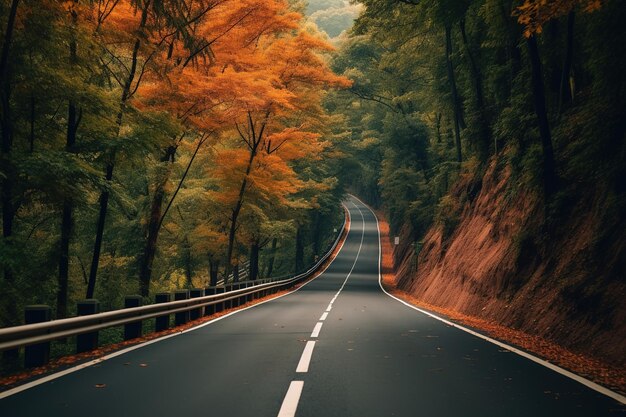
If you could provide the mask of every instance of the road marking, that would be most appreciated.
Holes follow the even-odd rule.
[[[351,268],[341,286],[335,295],[331,300],[329,306],[335,302],[337,298],[344,288],[354,269],[359,258],[363,245],[365,233],[365,219],[363,213],[359,207],[353,202],[350,203],[358,210],[361,215],[362,219],[362,227],[361,238],[358,250],[355,259]]]
[[[328,312],[324,312],[320,318],[320,319],[318,320],[323,321],[327,318],[328,314]]]
[[[278,414],[278,417],[291,417],[295,416],[299,401],[304,385],[304,381],[292,381],[289,387]]]
[[[330,312],[332,308],[332,304],[329,304],[329,305],[326,310],[326,312]]]
[[[310,337],[312,338],[316,338],[318,337],[322,327],[323,323],[319,322],[315,325]]]
[[[184,330],[180,332],[167,335],[142,343],[129,347],[75,366],[18,386],[0,393],[0,399],[6,398],[39,385],[49,382],[64,376],[92,366],[124,354],[164,340],[197,330],[204,327],[227,318],[228,317],[259,306],[266,303],[274,301],[292,294],[298,291],[321,276],[334,262],[337,256],[341,251],[347,239],[346,237],[341,243],[334,258],[321,270],[317,276],[298,287],[287,293],[229,313],[194,327]],[[351,220],[349,210],[346,209],[348,220]]]
[[[296,373],[304,373],[308,372],[308,370],[312,355],[315,345],[316,341],[308,341],[304,349],[303,353],[299,362],[296,369]]]
[[[423,310],[404,301],[387,292],[382,284],[381,266],[382,254],[380,242],[380,230],[378,220],[375,213],[368,206],[355,196],[352,196],[373,214],[376,222],[378,237],[379,254],[378,265],[378,282],[381,289],[388,296],[400,302],[406,306],[439,321],[496,345],[519,355],[590,388],[595,391],[614,399],[622,404],[626,404],[626,396],[622,395],[574,373],[557,366],[547,361],[499,341],[445,319],[425,310]],[[357,209],[362,213],[357,205]]]

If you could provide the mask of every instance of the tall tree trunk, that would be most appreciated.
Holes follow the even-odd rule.
[[[165,184],[167,181],[167,176],[164,175],[158,183],[154,193],[151,208],[148,225],[148,232],[139,271],[140,283],[140,294],[146,298],[149,294],[149,288],[151,277],[153,261],[155,256],[158,236],[158,227],[161,216],[162,205],[165,198]]]
[[[252,244],[250,248],[250,267],[249,280],[257,280],[259,273],[259,243],[256,239]]]
[[[161,224],[163,203],[165,199],[165,187],[169,179],[171,169],[170,164],[174,157],[175,148],[171,147],[166,152],[161,161],[169,166],[163,167],[164,171],[160,173],[153,196],[147,230],[148,232],[139,270],[140,286],[140,292],[142,296],[147,297],[149,293],[150,284],[153,264],[156,252],[158,236]]]
[[[56,319],[67,317],[69,268],[69,248],[73,223],[73,204],[69,198],[64,201],[62,214],[60,243],[59,266],[59,273],[57,283],[57,294]]]
[[[232,259],[233,254],[237,228],[237,222],[238,218],[243,202],[242,198],[240,198],[237,203],[231,214],[229,230],[228,238],[228,242],[224,275],[224,284],[228,281],[230,275],[233,270]],[[246,179],[244,178],[241,189],[243,190],[246,185]]]
[[[295,253],[295,273],[298,274],[304,270],[304,238],[301,225],[299,226],[296,232]]]
[[[188,288],[193,288],[193,269],[192,265],[191,246],[187,235],[186,234],[183,241],[184,257],[185,272],[187,284]]]
[[[140,285],[143,296],[148,297],[152,271],[152,267],[156,253],[158,237],[164,220],[167,214],[184,182],[195,159],[201,147],[207,139],[207,135],[200,138],[200,139],[174,192],[164,210],[162,209],[165,198],[165,187],[170,177],[171,171],[171,166],[174,162],[175,154],[177,150],[177,145],[172,145],[167,148],[161,161],[169,165],[163,176],[157,183],[151,209],[148,226],[148,234],[146,238],[146,244],[140,262]]]
[[[218,281],[219,261],[220,260],[213,260],[212,257],[209,257],[209,278],[210,280],[209,285],[212,286],[216,286]]]
[[[573,9],[568,16],[567,24],[566,45],[565,55],[561,77],[560,81],[558,113],[560,116],[564,104],[573,101],[574,91],[570,91],[570,81],[573,56],[573,37],[575,18],[575,13]]]
[[[518,46],[518,42],[520,35],[519,25],[514,17],[512,17],[512,3],[509,1],[501,1],[499,4],[500,14],[503,24],[506,29],[507,46],[506,47],[507,62],[510,70],[509,77],[509,87],[508,96],[510,96],[514,78],[516,77],[521,68],[521,52]]]
[[[34,151],[35,137],[35,115],[36,111],[35,107],[36,103],[34,93],[31,93],[30,102],[30,129],[29,148],[29,152],[32,154]]]
[[[274,265],[278,239],[277,238],[273,238],[272,240],[270,257],[268,265],[267,273],[267,277],[270,278],[273,271]]]
[[[7,22],[7,26],[2,47],[2,51],[0,55],[0,88],[4,88],[4,87],[8,80],[8,68],[9,56],[15,24],[15,20],[20,0],[13,0],[11,5]]]
[[[105,223],[109,198],[109,191],[103,191],[100,196],[99,203],[99,212],[96,227],[96,238],[94,244],[94,248],[92,256],[92,261],[90,269],[89,279],[86,294],[86,298],[93,298],[94,294],[97,274],[102,244]],[[111,181],[114,167],[112,163],[107,164],[105,179],[108,183]]]
[[[540,135],[543,154],[543,162],[544,196],[547,200],[556,190],[556,174],[553,147],[546,106],[545,91],[542,72],[542,67],[536,39],[534,35],[527,38],[527,43],[532,70],[532,85],[534,106],[537,118]]]
[[[248,178],[250,174],[260,141],[255,141],[255,146],[252,147],[249,158],[238,196],[238,199],[231,213],[230,223],[228,239],[228,244],[226,256],[225,275],[225,280],[227,280],[232,270],[232,256],[233,254],[237,228],[238,224],[237,223],[240,212],[243,205],[245,194],[247,188]]]
[[[321,216],[317,210],[314,215],[313,228],[313,253],[314,261],[316,256],[320,254],[322,241],[322,221]]]
[[[461,112],[457,88],[456,85],[452,60],[451,56],[452,52],[451,27],[448,24],[445,28],[446,54],[446,63],[448,79],[450,86],[454,120],[454,126],[455,142],[457,162],[462,162],[462,151],[460,134]]]
[[[463,43],[469,65],[472,82],[475,92],[475,101],[476,111],[478,115],[479,133],[479,137],[476,145],[480,160],[484,162],[487,160],[489,147],[491,140],[491,135],[487,111],[485,105],[483,86],[482,75],[467,38],[465,20],[461,19],[459,23]]]
[[[62,212],[59,261],[59,273],[58,278],[56,315],[57,319],[67,317],[67,312],[69,271],[69,248],[73,224],[73,213],[74,203],[68,195],[64,200]],[[69,100],[68,107],[67,132],[66,137],[66,152],[73,153],[76,141],[77,132],[79,121],[78,119],[76,105],[73,100]],[[70,67],[74,67],[77,63],[77,45],[74,33],[72,33],[69,46],[69,61]],[[75,10],[72,10],[72,22],[73,26],[72,30],[76,29],[77,20],[78,16]],[[78,2],[75,0],[74,5]]]
[[[1,155],[0,167],[5,176],[2,182],[2,189],[0,195],[2,207],[3,242],[8,248],[11,244],[13,226],[15,214],[15,208],[13,198],[13,170],[10,158],[13,140],[13,128],[11,115],[10,102],[9,58],[19,0],[13,0],[9,12],[2,50],[0,56],[0,121],[1,125],[0,129],[1,141],[0,145]],[[14,278],[13,269],[6,263],[3,269],[4,279],[8,288],[8,293],[4,295],[7,301],[7,317],[4,321],[6,325],[17,324],[18,316],[16,298],[14,292]],[[17,350],[5,351],[4,356],[13,357],[17,355]]]
[[[86,298],[93,298],[99,263],[106,217],[108,209],[109,194],[109,190],[103,190],[100,196],[100,207],[98,217],[96,224],[96,235],[93,252]],[[123,117],[126,110],[127,101],[130,96],[133,82],[135,78],[137,68],[139,51],[141,46],[141,38],[137,36],[133,49],[129,73],[124,85],[120,101],[120,109],[117,116],[117,122],[118,136],[122,127]],[[115,154],[109,156],[109,161],[107,162],[105,178],[106,182],[110,183],[112,179],[115,161]],[[146,25],[150,0],[144,2],[144,5],[139,29],[140,33]]]
[[[436,113],[435,117],[436,139],[437,143],[441,143],[442,139],[441,130],[441,125],[442,113]]]
[[[240,274],[240,265],[238,261],[237,262],[234,266],[232,271],[233,275],[233,282],[239,282]]]

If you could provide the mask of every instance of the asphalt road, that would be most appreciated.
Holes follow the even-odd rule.
[[[67,417],[180,416],[289,417],[316,417],[349,416],[361,417],[406,416],[442,417],[535,416],[626,416],[626,409],[622,404],[562,375],[509,351],[414,310],[383,293],[378,283],[379,255],[378,231],[374,214],[357,200],[346,202],[353,223],[345,243],[336,259],[322,275],[296,292],[232,315],[187,333],[151,344],[10,396],[0,400],[0,417],[61,416]]]

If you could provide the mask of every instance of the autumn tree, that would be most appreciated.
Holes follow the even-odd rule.
[[[239,217],[251,189],[263,191],[265,200],[285,205],[300,203],[289,201],[288,196],[298,191],[301,186],[289,163],[295,159],[314,154],[323,144],[318,140],[320,136],[307,130],[307,117],[313,117],[319,110],[319,88],[348,85],[348,80],[335,76],[317,53],[331,48],[325,43],[304,31],[293,35],[286,33],[278,39],[261,39],[258,45],[247,58],[247,73],[228,75],[232,82],[243,81],[246,90],[258,92],[252,96],[244,95],[234,101],[232,109],[239,146],[228,151],[228,158],[220,159],[233,161],[229,167],[224,167],[219,175],[234,179],[226,182],[233,185],[219,197],[226,207],[231,207],[228,222],[228,248],[226,254],[227,277],[230,269],[234,249]]]

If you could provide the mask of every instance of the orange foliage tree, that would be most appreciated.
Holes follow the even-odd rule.
[[[226,253],[226,277],[238,261],[233,256],[240,215],[251,193],[256,194],[248,202],[250,208],[263,204],[267,206],[302,207],[304,203],[292,197],[309,185],[300,180],[292,165],[295,160],[314,157],[326,146],[318,134],[310,130],[321,113],[320,104],[322,89],[349,86],[349,81],[332,73],[319,53],[332,49],[327,43],[304,31],[296,33],[284,31],[279,36],[259,38],[254,47],[236,57],[228,68],[224,69],[224,84],[233,93],[226,116],[235,122],[233,128],[225,134],[229,139],[219,154],[214,172],[217,177],[222,179],[220,188],[215,197],[227,211],[225,215],[228,233],[228,245]],[[253,237],[251,244],[253,252],[258,250],[258,239]]]
[[[13,165],[21,156],[16,151],[47,161],[61,172],[66,190],[46,210],[61,218],[55,233],[49,234],[59,248],[57,316],[66,315],[69,296],[95,297],[98,271],[112,264],[114,240],[119,238],[119,223],[128,224],[139,247],[130,244],[122,262],[132,274],[137,259],[140,291],[146,297],[149,292],[161,226],[181,232],[185,247],[210,253],[213,279],[219,260],[230,270],[237,236],[245,244],[255,245],[267,235],[290,228],[287,211],[311,206],[297,194],[324,186],[302,178],[296,167],[301,160],[314,158],[328,146],[320,133],[321,100],[324,89],[347,86],[348,81],[331,73],[322,55],[332,48],[314,34],[303,30],[304,22],[290,0],[75,0],[30,2],[7,0],[0,49],[1,199],[3,228],[0,252],[10,253],[20,194],[45,191],[48,183],[31,181],[30,165],[24,168],[25,187],[19,184]],[[178,194],[188,203],[191,193],[206,193],[227,216],[206,215],[207,224],[177,224],[190,216],[173,203]],[[63,155],[62,159],[34,151],[36,129],[52,122],[57,125],[40,145]],[[5,281],[13,285],[19,269],[3,265]],[[110,199],[120,204],[112,210],[119,217],[111,217]],[[76,172],[80,171],[85,178],[77,187]],[[82,272],[85,290],[73,272]],[[183,187],[186,178],[193,181],[193,188]],[[202,161],[204,166],[193,169],[194,161]],[[72,267],[72,258],[78,260],[81,268]],[[87,216],[76,215],[85,207]],[[177,253],[171,244],[167,253]],[[91,264],[81,262],[91,256]],[[20,117],[9,117],[16,110]]]
[[[527,0],[522,5],[518,7],[515,13],[518,18],[518,22],[525,27],[524,33],[526,37],[530,37],[533,33],[541,33],[543,25],[549,21],[569,14],[574,8],[579,7],[586,12],[591,12],[599,9],[602,5],[602,0]]]

